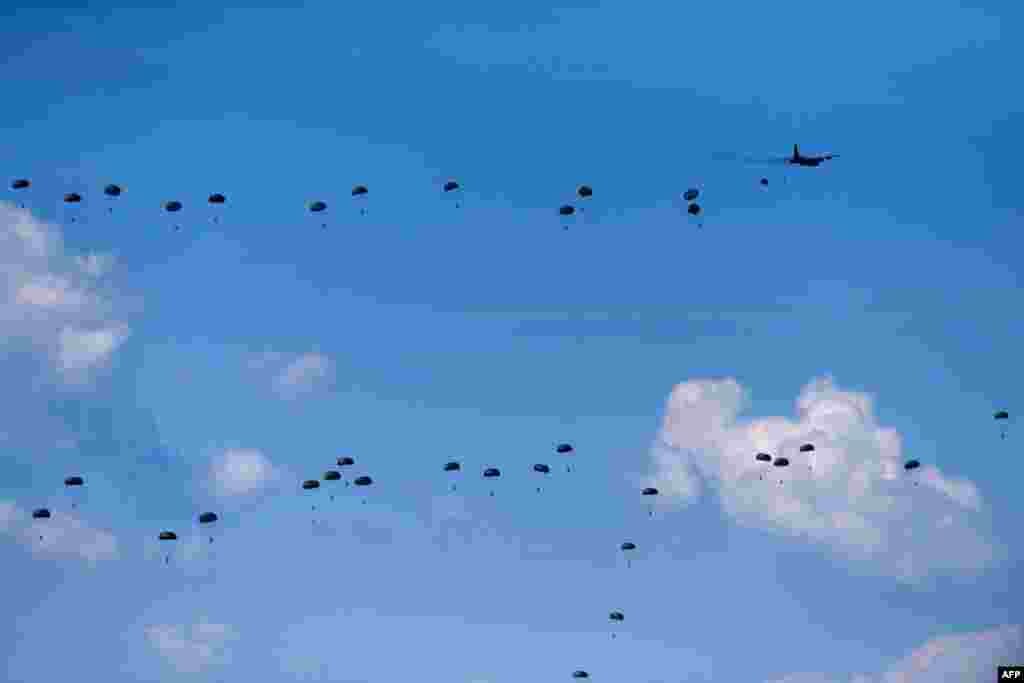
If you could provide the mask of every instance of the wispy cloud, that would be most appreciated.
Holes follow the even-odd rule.
[[[251,496],[267,492],[282,479],[282,473],[262,451],[256,449],[238,448],[229,448],[215,455],[209,469],[207,484],[218,497]]]
[[[7,535],[29,549],[36,557],[70,557],[83,560],[94,566],[100,561],[118,558],[118,546],[116,537],[108,531],[94,528],[77,516],[56,510],[52,511],[52,517],[44,520],[33,520],[29,510],[23,509],[13,502],[0,502],[0,535]]]
[[[737,522],[810,538],[854,560],[870,563],[875,569],[909,582],[938,571],[981,569],[995,561],[995,550],[978,526],[976,516],[984,502],[972,481],[950,478],[932,463],[909,475],[903,469],[904,456],[899,433],[876,423],[871,396],[839,389],[830,378],[818,378],[804,387],[796,401],[797,418],[775,417],[741,420],[740,415],[749,402],[748,394],[735,379],[701,379],[677,384],[668,400],[658,441],[652,451],[654,470],[652,479],[670,501],[691,502],[700,496],[703,487],[714,489],[723,508]],[[757,452],[790,458],[790,468],[773,468],[755,460]],[[806,442],[815,445],[814,453],[801,453],[798,448]]]
[[[287,400],[294,400],[328,389],[334,378],[335,364],[327,355],[312,351],[300,354],[289,354],[278,352],[269,352],[253,355],[248,364],[250,369],[258,374],[264,381],[268,381],[271,388],[278,397]]]
[[[238,632],[229,625],[210,622],[204,619],[193,625],[154,625],[146,628],[145,633],[147,640],[156,653],[178,672],[190,674],[201,673],[220,663],[229,655],[228,644],[239,637]]]

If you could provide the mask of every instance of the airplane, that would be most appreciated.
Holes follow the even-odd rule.
[[[834,154],[807,157],[800,154],[797,143],[793,146],[793,156],[784,160],[787,164],[811,167],[818,167],[823,161],[830,160],[839,156]]]

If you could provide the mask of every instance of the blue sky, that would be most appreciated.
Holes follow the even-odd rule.
[[[28,176],[32,189],[0,196],[3,457],[0,461],[0,557],[7,586],[0,642],[7,680],[190,680],[461,681],[568,680],[580,668],[597,680],[775,682],[977,680],[998,663],[1024,660],[1021,551],[1010,541],[1024,522],[1016,424],[1002,442],[991,412],[1020,409],[1021,197],[1015,171],[1021,148],[1020,9],[1007,3],[935,1],[927,6],[718,3],[677,8],[651,2],[515,6],[309,3],[300,9],[189,5],[142,10],[86,5],[0,12],[0,167],[5,181]],[[343,454],[376,480],[363,506],[344,488],[315,525],[300,480],[318,476]],[[794,465],[784,486],[758,481],[749,461],[757,448],[788,452],[803,438],[820,444],[815,472]],[[715,160],[717,153],[781,156],[792,148],[842,155],[819,169],[756,168]],[[585,181],[596,193],[585,214],[566,232],[554,212]],[[193,518],[209,508],[222,515],[214,551],[199,542]],[[706,217],[700,230],[680,211],[679,192],[699,186]],[[88,497],[72,511],[59,484],[71,472],[86,476]],[[180,531],[179,549],[166,567],[152,539],[165,527]],[[911,456],[924,462],[917,487],[888,470]],[[439,184],[453,176],[465,186],[462,209],[440,199]],[[42,504],[56,511],[42,542],[27,517]],[[454,496],[440,466],[459,459],[467,469]],[[638,494],[650,482],[663,492],[652,520]],[[536,461],[554,466],[540,497],[528,468]],[[567,475],[553,447],[574,443],[577,470]],[[86,196],[76,223],[59,197],[74,190]],[[354,183],[371,188],[364,217],[348,198]],[[488,465],[503,468],[493,499],[478,474]],[[204,202],[211,191],[229,197],[218,224]],[[629,570],[616,549],[627,538],[641,546]],[[323,221],[304,212],[312,198],[329,202]],[[110,181],[126,188],[116,203],[99,196]],[[174,220],[159,209],[170,198],[185,204]],[[613,642],[606,614],[627,614]]]

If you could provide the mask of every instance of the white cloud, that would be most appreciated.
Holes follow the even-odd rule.
[[[250,369],[269,379],[272,389],[282,399],[293,400],[326,389],[334,378],[334,362],[326,355],[316,352],[309,352],[302,354],[288,354],[277,352],[268,352],[252,356],[248,364]]]
[[[210,470],[209,478],[216,495],[223,497],[244,496],[265,492],[269,487],[281,479],[282,474],[261,451],[253,449],[235,448],[226,450],[214,457]]]
[[[119,556],[116,537],[108,531],[93,528],[80,518],[60,511],[51,510],[51,518],[44,520],[33,520],[30,511],[22,509],[13,502],[0,502],[0,535],[9,535],[38,556],[55,556],[76,557],[93,565],[103,560],[115,559]]]
[[[977,681],[994,680],[996,667],[1000,665],[1019,664],[1024,652],[1024,627],[1017,625],[1007,625],[984,631],[970,633],[941,636],[931,639],[897,662],[885,672],[875,675],[858,674],[846,679],[851,683],[927,683],[934,681],[973,683]],[[840,683],[836,676],[816,673],[802,673],[789,675],[772,683]]]
[[[981,569],[995,561],[995,549],[979,530],[977,515],[984,503],[973,482],[948,477],[925,456],[916,456],[925,466],[909,475],[904,471],[901,438],[895,430],[877,425],[870,395],[838,389],[830,378],[818,378],[803,388],[797,400],[797,419],[774,417],[739,420],[749,401],[748,393],[733,379],[692,380],[675,386],[668,400],[658,441],[652,451],[654,472],[650,482],[662,491],[665,502],[696,500],[705,486],[716,491],[721,506],[736,522],[804,537],[908,582],[940,571]],[[786,469],[766,467],[753,458],[759,451],[788,457],[792,465]],[[800,444],[815,444],[814,454],[799,453]]]
[[[229,654],[227,646],[228,642],[238,638],[237,631],[228,625],[213,623],[204,619],[191,626],[181,625],[157,625],[146,627],[145,632],[147,640],[160,656],[179,673],[200,673],[219,663]]]
[[[112,256],[99,254],[73,255],[65,250],[59,227],[38,221],[29,211],[15,208],[8,203],[0,203],[0,330],[3,334],[0,344],[17,349],[24,349],[41,356],[60,379],[77,383],[88,378],[88,374],[104,365],[130,333],[129,327],[118,319],[114,295],[103,287],[101,279],[112,267]]]

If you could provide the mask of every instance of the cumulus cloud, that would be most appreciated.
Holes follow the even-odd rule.
[[[667,502],[694,502],[705,488],[715,491],[722,507],[736,522],[800,536],[827,546],[838,553],[909,582],[936,572],[983,569],[995,560],[995,549],[979,529],[978,513],[983,507],[982,497],[972,482],[948,476],[932,463],[908,475],[903,469],[904,456],[899,433],[876,422],[871,396],[838,388],[831,378],[817,378],[805,386],[796,400],[796,418],[770,417],[741,420],[740,415],[749,405],[749,393],[734,379],[691,380],[675,386],[666,404],[660,435],[652,452],[654,470],[651,483],[658,486]],[[790,468],[769,468],[753,458],[758,451],[790,458]],[[813,454],[798,452],[804,442],[816,446]]]
[[[229,653],[227,647],[229,642],[238,638],[236,630],[229,625],[213,623],[204,619],[193,625],[158,625],[150,626],[145,629],[145,635],[151,647],[170,665],[178,672],[187,674],[200,673],[223,661]]]
[[[68,382],[79,382],[88,378],[92,372],[105,365],[129,335],[131,329],[119,318],[115,297],[102,281],[113,265],[112,256],[100,254],[73,255],[66,251],[59,228],[38,220],[28,211],[0,202],[0,327],[3,331],[1,344],[11,348],[28,350],[43,357],[59,379]]]
[[[924,683],[934,681],[957,681],[970,682],[988,680],[994,677],[997,666],[1019,663],[1024,653],[1024,627],[1017,625],[1008,625],[978,632],[940,636],[928,641],[897,662],[885,672],[875,675],[858,674],[846,679],[850,683]],[[790,674],[771,683],[841,683],[835,676],[817,673]]]
[[[222,497],[248,496],[267,492],[275,484],[280,481],[282,474],[272,463],[268,457],[257,449],[230,448],[214,456],[209,473],[209,483],[216,495]]]
[[[278,352],[267,352],[253,355],[248,362],[249,368],[270,384],[271,389],[282,399],[293,400],[325,390],[329,387],[334,377],[334,362],[327,356],[317,352],[309,352],[301,354],[290,354]]]
[[[13,502],[0,502],[0,535],[9,536],[31,550],[34,555],[42,557],[74,557],[85,561],[94,566],[102,560],[116,559],[119,555],[116,537],[110,532],[94,528],[77,516],[54,510],[50,519],[33,521],[30,511],[22,509]]]

